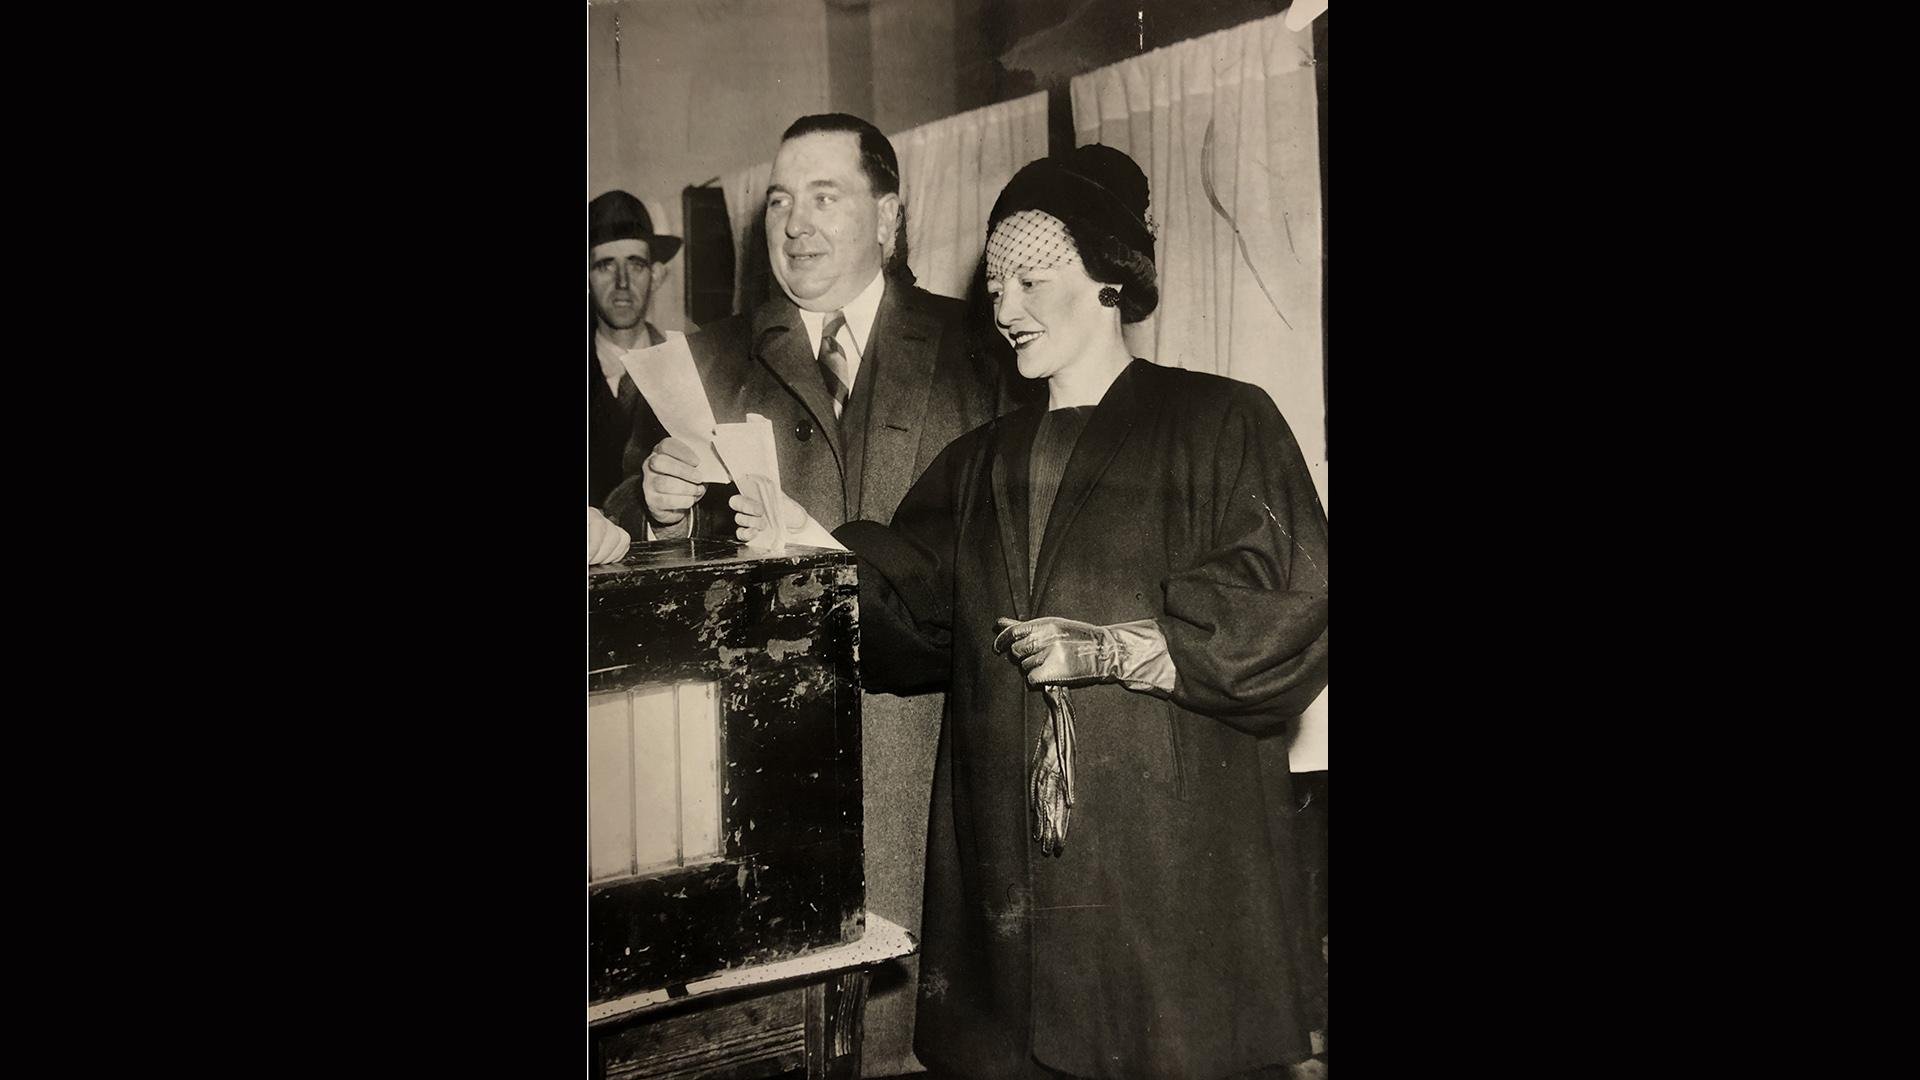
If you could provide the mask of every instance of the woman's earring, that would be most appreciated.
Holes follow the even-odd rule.
[[[1103,286],[1098,293],[1099,302],[1103,305],[1109,307],[1118,307],[1121,295],[1119,290],[1111,286]]]

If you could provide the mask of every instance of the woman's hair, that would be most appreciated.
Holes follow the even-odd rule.
[[[1152,251],[1140,252],[1118,238],[1101,230],[1090,221],[1075,221],[1070,217],[1061,219],[1072,238],[1088,276],[1095,282],[1120,286],[1120,311],[1123,324],[1139,322],[1156,310],[1158,301],[1157,272]]]

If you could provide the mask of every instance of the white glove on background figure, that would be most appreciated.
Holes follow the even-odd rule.
[[[587,561],[589,565],[616,562],[623,558],[630,547],[631,539],[627,531],[611,522],[596,508],[589,506],[587,510]]]

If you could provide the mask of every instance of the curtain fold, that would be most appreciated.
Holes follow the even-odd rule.
[[[656,269],[648,318],[659,329],[685,331],[695,329],[687,323],[685,298],[685,243],[671,261]],[[677,197],[665,200],[636,194],[646,207],[655,232],[684,239],[686,235],[682,200]]]
[[[900,162],[902,200],[906,210],[909,263],[920,287],[939,294],[964,299],[984,247],[986,220],[994,200],[1017,168],[1047,153],[1047,106],[1044,92],[962,113],[889,136]],[[770,160],[723,177],[724,194],[736,244],[735,311],[746,310],[765,297],[769,286],[763,219],[764,193],[772,168]]]
[[[770,160],[726,175],[721,180],[730,225],[735,241],[735,278],[732,310],[736,313],[752,309],[765,297],[770,277],[764,239],[764,214],[765,192],[770,179],[772,164]]]
[[[1047,105],[1045,92],[947,117],[891,137],[900,160],[903,197],[907,207],[909,262],[923,289],[951,297],[964,298],[985,247],[987,216],[1004,185],[1020,167],[1047,154]]]
[[[1070,89],[1077,144],[1102,143],[1129,152],[1149,178],[1161,301],[1155,316],[1127,329],[1135,353],[1170,366],[1213,372],[1261,386],[1273,398],[1298,440],[1324,505],[1327,499],[1319,143],[1311,28],[1288,30],[1282,14],[1169,46],[1073,78]],[[1306,714],[1292,760],[1296,772],[1326,768],[1325,693]]]

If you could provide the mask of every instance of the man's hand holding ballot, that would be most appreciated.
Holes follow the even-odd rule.
[[[841,550],[847,549],[797,501],[776,489],[770,489],[763,495],[756,490],[761,486],[751,482],[762,478],[756,476],[741,485],[741,493],[730,498],[729,505],[735,515],[737,539],[754,547],[766,543],[763,538],[770,530],[782,536],[784,542]],[[778,504],[778,520],[767,511],[770,501]]]
[[[706,494],[706,484],[700,481],[701,467],[699,455],[688,443],[677,437],[670,436],[656,445],[645,461],[643,487],[648,514],[659,526],[671,526],[683,521],[688,511]]]

